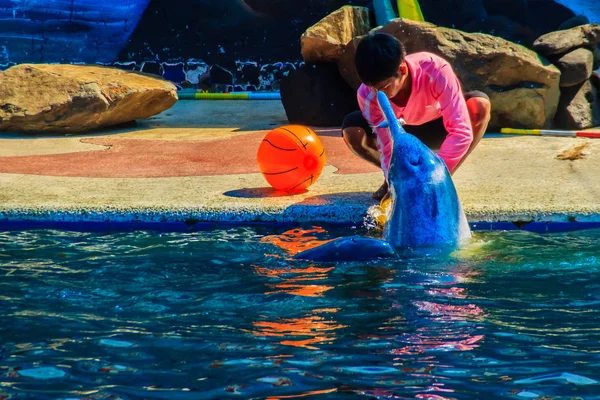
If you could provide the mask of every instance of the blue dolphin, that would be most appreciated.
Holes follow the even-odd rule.
[[[396,119],[388,99],[384,92],[378,91],[378,101],[386,119],[380,127],[389,127],[393,143],[391,160],[388,175],[388,182],[392,201],[391,212],[385,224],[383,239],[396,247],[413,247],[442,244],[456,246],[462,241],[471,237],[469,226],[450,174],[444,161],[413,135],[407,134]]]
[[[369,238],[368,241],[357,240],[356,237],[343,237],[297,254],[294,258],[318,261],[354,261],[365,260],[370,253],[372,258],[396,256],[386,249],[412,248],[424,246],[437,245],[457,246],[462,241],[471,237],[471,233],[450,174],[444,161],[413,135],[407,134],[397,120],[386,95],[378,90],[377,98],[386,120],[377,128],[389,128],[393,144],[388,179],[391,201],[391,212],[387,219],[384,229],[383,240]]]
[[[343,261],[362,261],[371,260],[377,258],[393,258],[398,255],[390,243],[379,239],[355,235],[355,236],[340,237],[317,247],[309,249],[295,255],[293,258],[302,259],[320,262]]]

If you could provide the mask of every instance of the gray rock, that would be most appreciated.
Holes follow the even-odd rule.
[[[593,50],[600,41],[600,26],[597,24],[587,24],[566,30],[556,31],[540,36],[533,44],[533,49],[540,54],[546,57],[565,54],[575,49],[583,47]]]
[[[567,87],[579,84],[589,79],[592,73],[593,61],[594,55],[590,50],[583,48],[579,48],[563,56],[554,63],[561,72],[560,83],[560,87]]]
[[[596,72],[593,72],[590,78],[590,81],[593,86],[599,91],[600,91],[600,72],[594,71]]]
[[[600,125],[600,101],[598,89],[592,84],[590,80],[587,80],[581,84],[574,86],[563,88],[558,109],[555,120],[555,124],[557,128],[571,130],[578,130],[585,129]]]

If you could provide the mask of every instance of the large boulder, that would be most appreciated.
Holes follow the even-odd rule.
[[[298,124],[322,126],[337,126],[341,125],[346,114],[359,108],[356,93],[341,77],[335,63],[321,63],[319,64],[307,64],[292,72],[281,81],[281,99],[289,122]]]
[[[560,87],[568,87],[580,84],[589,79],[593,71],[594,54],[589,50],[584,48],[580,48],[566,54],[553,63],[555,64],[561,72],[560,83]]]
[[[543,56],[548,57],[555,55],[562,55],[578,48],[586,48],[593,51],[600,40],[600,26],[597,24],[586,24],[569,29],[551,32],[541,36],[534,42],[533,49]]]
[[[0,131],[79,133],[149,117],[170,108],[178,99],[176,88],[173,84],[165,80],[144,74],[97,66],[71,65],[21,64],[0,73]]]
[[[556,127],[561,129],[576,130],[585,129],[600,125],[600,100],[598,88],[592,84],[592,80],[587,80],[579,85],[563,88],[562,91],[559,106],[555,122]]]
[[[308,28],[301,37],[301,50],[304,61],[308,63],[327,62],[334,62],[338,60],[345,46],[353,37],[367,34],[371,28],[369,9],[364,7],[344,6],[333,12],[314,25]]]
[[[395,19],[379,30],[392,35],[404,43],[409,54],[424,51],[436,54],[449,61],[461,81],[464,91],[481,90],[488,94],[492,103],[491,129],[506,127],[540,128],[551,126],[557,107],[560,93],[559,88],[560,73],[557,68],[527,48],[491,35],[465,32],[436,26],[432,24],[399,19]],[[344,54],[338,63],[345,60],[345,64],[340,66],[340,70],[352,71],[345,75],[357,74],[353,64],[348,64],[352,57]]]
[[[338,68],[341,76],[345,81],[351,87],[355,90],[359,88],[362,83],[355,68],[354,59],[356,48],[360,40],[360,37],[356,37],[346,45],[338,61]]]

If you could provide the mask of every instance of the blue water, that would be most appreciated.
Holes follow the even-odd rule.
[[[319,398],[471,399],[600,399],[600,329],[600,229],[543,234],[521,231],[477,231],[471,246],[450,255],[431,250],[392,261],[337,264],[316,264],[288,259],[287,254],[349,230],[294,230],[234,227],[220,230],[169,233],[153,231],[88,232],[42,229],[0,231],[0,399],[134,399]]]

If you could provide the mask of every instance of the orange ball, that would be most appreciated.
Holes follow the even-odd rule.
[[[257,160],[259,168],[268,183],[277,190],[289,192],[302,191],[317,181],[326,162],[326,156],[324,148],[319,138],[310,128],[300,125],[286,125],[270,131],[263,139],[258,149]]]

